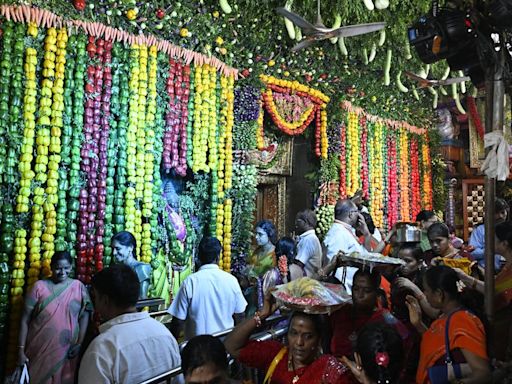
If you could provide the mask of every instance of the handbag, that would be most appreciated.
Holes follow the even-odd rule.
[[[24,364],[16,367],[15,371],[9,376],[8,375],[5,379],[4,384],[29,384],[30,382],[27,363]]]
[[[267,371],[264,379],[263,384],[269,384],[273,374],[278,364],[282,359],[287,351],[287,347],[283,347],[277,354],[274,358]]]
[[[449,331],[450,320],[452,315],[458,311],[454,311],[447,318],[445,329],[445,347],[446,353],[444,359],[444,364],[435,365],[429,368],[428,369],[428,376],[431,384],[448,384],[457,379],[461,379],[468,376],[472,371],[468,363],[454,363],[450,352]]]

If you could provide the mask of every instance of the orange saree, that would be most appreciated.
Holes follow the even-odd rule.
[[[449,336],[450,350],[461,349],[467,350],[482,358],[487,359],[486,338],[484,327],[478,317],[465,310],[460,310],[452,315],[450,322]],[[415,381],[419,384],[429,384],[427,369],[437,364],[435,363],[445,355],[445,335],[446,315],[433,322],[428,330],[423,334],[421,344],[419,364]]]

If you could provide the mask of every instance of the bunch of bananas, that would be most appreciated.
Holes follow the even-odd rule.
[[[308,277],[304,277],[299,279],[294,280],[287,284],[287,289],[290,295],[294,297],[309,298],[317,296],[318,292],[324,288],[318,281]]]

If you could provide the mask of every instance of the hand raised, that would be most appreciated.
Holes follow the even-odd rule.
[[[421,307],[418,300],[414,296],[410,295],[406,295],[406,304],[409,311],[410,322],[416,327],[417,327],[421,324],[422,320],[422,314]]]

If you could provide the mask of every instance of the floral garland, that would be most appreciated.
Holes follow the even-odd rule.
[[[152,238],[150,218],[152,217],[154,204],[153,199],[154,166],[155,162],[154,150],[155,146],[155,116],[157,109],[156,103],[157,95],[157,50],[155,46],[151,46],[149,50],[148,83],[148,100],[146,112],[146,124],[144,130],[145,135],[144,158],[144,178],[142,204],[142,215],[144,223],[142,225],[141,261],[148,263],[154,258],[151,244]]]
[[[327,121],[326,106],[330,99],[325,95],[319,91],[308,87],[295,81],[288,81],[279,79],[269,76],[261,75],[260,78],[266,85],[266,89],[262,92],[262,103],[265,110],[269,113],[277,127],[284,133],[292,136],[302,134],[312,121],[316,117],[315,148],[315,154],[319,157],[326,158],[328,150]],[[263,112],[260,112],[258,136],[257,137],[259,149],[263,149]],[[284,103],[298,98],[302,100],[301,106],[296,106],[285,108]],[[292,121],[287,121],[291,118]]]
[[[348,114],[347,137],[347,155],[346,159],[347,163],[347,196],[350,197],[360,188],[360,146],[359,148],[360,138],[358,119],[357,114],[352,112]]]
[[[264,124],[263,126],[264,119],[264,115],[263,102],[259,100],[260,110],[257,119],[257,149],[261,151],[262,150],[263,150],[265,146],[264,137]],[[262,96],[264,94],[263,90],[262,92]]]
[[[347,198],[347,171],[346,167],[347,161],[346,162],[347,144],[346,139],[347,127],[344,121],[340,126],[341,147],[339,156],[340,158],[339,191],[339,195],[341,199]]]
[[[382,228],[391,226],[399,220],[411,220],[421,208],[431,207],[432,189],[430,171],[430,156],[428,144],[422,139],[426,133],[425,129],[412,126],[404,122],[383,119],[369,114],[346,101],[340,105],[346,110],[345,121],[346,126],[340,132],[341,145],[340,156],[340,182],[339,189],[341,197],[352,196],[357,189],[362,188],[365,198],[369,199],[371,214],[377,226]],[[421,155],[418,141],[422,140]]]
[[[388,156],[387,162],[388,176],[388,199],[386,209],[387,207],[387,223],[389,229],[398,221],[398,207],[400,199],[399,198],[398,172],[397,165],[398,167],[396,133],[397,132],[391,132],[391,134],[387,136]]]
[[[416,216],[421,210],[421,199],[420,176],[419,162],[418,141],[416,138],[412,137],[411,136],[409,152],[410,150],[411,168],[411,208],[411,215],[413,219],[417,217]]]
[[[385,156],[383,152],[384,130],[384,126],[380,121],[373,124],[373,129],[370,130],[371,138],[369,144],[369,153],[371,153],[371,164],[369,165],[370,177],[370,212],[376,226],[380,228],[384,227],[383,201],[384,195],[384,160]]]
[[[404,129],[399,129],[399,149],[400,153],[399,156],[400,164],[399,168],[400,202],[400,217],[401,221],[411,221],[410,198],[410,184],[409,161],[410,157],[409,148],[408,132]]]
[[[166,117],[166,123],[167,129],[165,133],[164,140],[165,145],[163,155],[164,169],[168,171],[174,168],[179,176],[185,176],[187,169],[187,158],[188,135],[187,129],[188,125],[188,103],[190,92],[190,67],[170,58],[169,76],[167,82],[167,92],[169,96],[169,111]]]
[[[312,105],[308,107],[296,122],[290,123],[283,118],[279,113],[275,104],[272,89],[268,88],[263,94],[263,104],[277,126],[280,130],[288,135],[298,135],[302,134],[307,127],[311,122],[315,116],[315,113],[317,109],[316,107]]]
[[[471,96],[467,96],[466,100],[469,109],[469,113],[472,121],[476,129],[477,133],[481,140],[485,139],[484,138],[485,133],[485,129],[483,125],[479,114],[477,108],[475,98]]]
[[[361,168],[360,174],[361,178],[362,190],[364,199],[368,199],[369,195],[369,168],[370,166],[369,161],[368,138],[368,126],[367,121],[362,117],[360,121],[361,129],[361,134],[360,138],[361,142],[360,148]]]
[[[422,205],[423,209],[430,210],[432,209],[432,198],[433,200],[432,191],[432,167],[429,147],[428,142],[428,136],[422,142],[421,150],[422,156],[422,187],[423,191],[422,200]]]

